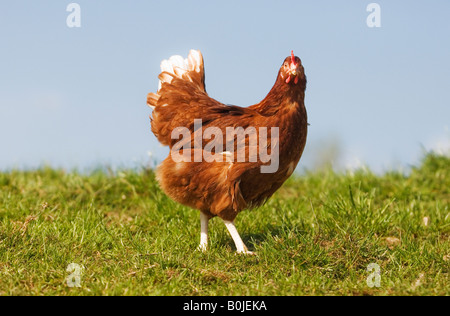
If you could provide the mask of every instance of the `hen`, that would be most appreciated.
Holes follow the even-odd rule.
[[[301,60],[292,53],[284,61],[279,71],[274,85],[266,97],[259,103],[246,108],[222,104],[208,96],[205,87],[205,77],[203,59],[201,51],[191,50],[187,59],[177,55],[162,61],[159,88],[157,92],[148,94],[147,103],[153,110],[150,118],[152,131],[160,143],[170,147],[170,154],[157,169],[157,179],[163,191],[175,201],[200,211],[201,233],[199,249],[206,251],[208,242],[208,221],[213,217],[218,216],[223,220],[235,244],[238,253],[252,254],[244,244],[234,224],[234,219],[240,211],[261,205],[277,191],[293,172],[299,161],[305,147],[307,134],[307,115],[304,103],[306,84],[306,78]]]

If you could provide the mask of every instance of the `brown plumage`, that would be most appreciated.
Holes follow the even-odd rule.
[[[307,117],[304,101],[306,85],[306,79],[301,61],[291,53],[284,61],[278,73],[275,84],[266,97],[259,103],[246,108],[225,105],[209,97],[206,91],[203,58],[200,52],[192,50],[186,60],[177,55],[161,63],[160,87],[157,93],[149,93],[147,100],[148,105],[153,108],[151,120],[151,129],[161,144],[169,146],[172,152],[157,169],[157,178],[161,187],[166,194],[176,201],[201,211],[201,240],[199,248],[206,251],[208,219],[217,216],[223,219],[235,243],[239,253],[250,253],[240,238],[233,222],[238,213],[245,209],[261,205],[276,192],[292,173],[300,160],[306,142],[307,130]],[[214,157],[213,161],[205,159],[205,151]],[[236,133],[227,135],[227,128]],[[213,131],[212,135],[205,135],[209,131]],[[265,130],[268,138],[263,138]],[[267,153],[265,157],[260,153]]]

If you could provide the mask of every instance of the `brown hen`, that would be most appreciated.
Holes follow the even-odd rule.
[[[307,134],[307,115],[304,103],[306,80],[301,60],[292,53],[284,61],[279,71],[274,85],[266,97],[259,103],[246,108],[222,104],[208,96],[206,91],[203,58],[200,51],[191,50],[187,60],[177,55],[161,62],[160,85],[157,92],[148,94],[147,103],[153,110],[151,118],[151,129],[161,144],[169,146],[171,151],[169,155],[157,169],[157,179],[163,191],[175,201],[193,208],[200,210],[201,228],[200,249],[204,251],[207,247],[208,220],[216,216],[222,218],[235,243],[238,253],[250,253],[240,237],[234,224],[234,219],[240,211],[261,205],[277,191],[293,172],[299,161],[305,146]]]

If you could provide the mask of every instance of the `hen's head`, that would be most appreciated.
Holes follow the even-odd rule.
[[[304,69],[301,62],[300,58],[294,55],[293,51],[291,51],[291,56],[288,56],[284,61],[279,73],[279,77],[283,80],[285,84],[296,85],[305,81]]]

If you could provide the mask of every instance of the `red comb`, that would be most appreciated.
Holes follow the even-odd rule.
[[[295,57],[292,49],[291,52],[291,62],[294,63],[295,63]]]

